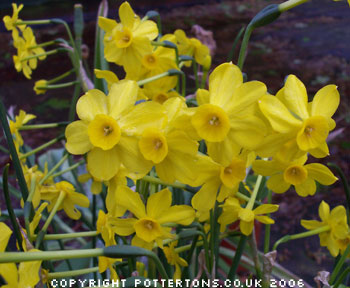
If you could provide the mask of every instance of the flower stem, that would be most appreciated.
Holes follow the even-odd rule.
[[[56,143],[64,138],[64,135],[60,135],[52,140],[36,148],[26,153],[21,155],[20,160],[24,159],[34,154],[35,154],[40,151]]]
[[[265,227],[264,244],[264,252],[266,255],[269,251],[270,247],[270,236],[271,224],[266,224]],[[271,202],[272,195],[272,191],[268,189],[267,202],[269,205]],[[268,218],[270,215],[271,214],[267,214]]]
[[[32,216],[31,214],[35,214],[30,212],[34,211],[33,210],[32,200],[34,196],[36,188],[36,175],[34,174],[31,179],[31,183],[30,192],[28,197],[24,205],[24,214],[26,231],[28,236],[28,239],[31,239],[30,223]]]
[[[58,172],[51,175],[52,178],[57,177],[70,171],[75,169],[81,165],[85,163],[85,160],[82,160],[64,170],[62,170]]]
[[[323,232],[326,232],[330,230],[330,228],[328,225],[316,229],[305,232],[292,235],[286,235],[278,240],[276,242],[273,247],[273,250],[276,250],[279,244],[288,242],[289,241],[307,237],[319,234]]]
[[[20,131],[25,130],[43,129],[50,128],[54,128],[68,125],[70,123],[68,122],[59,122],[57,123],[50,123],[44,124],[28,125],[24,125],[20,127],[19,128]]]
[[[233,259],[231,268],[230,269],[228,274],[227,279],[234,280],[236,276],[236,272],[245,246],[247,238],[247,236],[243,235],[242,235],[239,240],[235,255]]]
[[[72,69],[68,71],[59,76],[56,77],[52,79],[47,81],[48,84],[52,84],[65,78],[74,72],[75,72],[75,69]]]
[[[52,234],[46,235],[44,236],[44,240],[56,240],[67,239],[71,239],[81,237],[91,237],[99,235],[99,232],[95,231],[86,231],[84,232],[67,233],[61,234]],[[33,235],[33,238],[35,239],[39,236],[37,235]]]
[[[253,192],[251,196],[247,205],[246,204],[246,209],[248,209],[252,210],[253,206],[254,206],[255,200],[261,184],[263,176],[259,175],[258,175]]]
[[[74,85],[80,82],[76,81],[73,81],[71,82],[63,83],[59,84],[43,86],[38,86],[37,89],[46,90],[50,90],[62,88],[69,87]]]
[[[348,246],[343,254],[338,261],[331,275],[329,283],[332,285],[335,282],[336,278],[341,270],[342,267],[350,252],[350,245],[348,245]],[[334,286],[335,288],[335,285]]]
[[[199,87],[198,72],[198,65],[194,60],[192,63],[194,76],[195,78],[195,83],[196,91]]]
[[[44,20],[38,20],[24,21],[20,20],[22,21],[15,21],[17,22],[13,24],[17,26],[24,25],[37,25],[50,24],[51,22],[51,20],[46,19]]]
[[[99,270],[99,267],[93,267],[89,268],[81,269],[77,270],[67,271],[62,272],[48,273],[48,279],[65,278],[87,274],[100,271]]]
[[[137,82],[138,86],[142,86],[146,84],[164,77],[170,76],[181,75],[183,74],[183,72],[179,70],[175,69],[171,69],[165,72],[148,78],[141,80]]]
[[[54,205],[54,206],[51,211],[50,214],[41,230],[37,236],[35,248],[38,249],[43,239],[52,220],[58,209],[62,203],[66,195],[67,194],[63,191],[60,191],[59,197],[58,198]]]
[[[67,154],[66,154],[59,160],[61,161],[57,162],[55,166],[40,180],[39,185],[41,185],[56,171],[67,159],[69,155]]]
[[[52,41],[45,42],[35,45],[29,47],[29,49],[33,49],[43,47],[49,46],[54,44],[59,43],[55,40],[52,40]]]
[[[31,55],[31,56],[24,57],[22,60],[21,58],[21,62],[27,61],[33,59],[40,58],[38,57],[53,55],[59,52],[63,52],[67,51],[66,49],[62,48],[56,48],[58,49],[48,51],[44,53]]]

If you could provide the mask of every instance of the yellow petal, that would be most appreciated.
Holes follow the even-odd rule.
[[[336,85],[327,85],[318,91],[314,97],[313,101],[312,102],[311,115],[319,115],[323,116],[327,118],[331,118],[337,109],[339,105],[340,100],[340,96]]]
[[[172,195],[169,189],[164,189],[150,196],[147,201],[147,215],[152,218],[157,219],[170,208],[172,200]]]
[[[39,274],[39,270],[41,266],[41,261],[31,261],[29,262],[22,262],[20,263],[18,268],[19,280],[18,287],[33,287],[38,283],[40,279]]]
[[[308,151],[313,157],[318,158],[323,158],[330,155],[328,146],[326,142],[323,142],[321,145],[314,149],[312,149]]]
[[[195,212],[192,207],[185,205],[177,205],[170,207],[164,214],[157,219],[161,224],[168,223],[175,223],[183,225],[190,225],[194,220],[195,216]]]
[[[270,95],[266,95],[259,100],[259,106],[261,110],[264,115],[269,121],[273,129],[278,132],[283,133],[290,133],[302,125],[302,122],[291,115],[291,114],[288,110],[278,98]]]
[[[301,220],[301,224],[305,229],[312,230],[319,228],[323,226],[323,223],[315,220]]]
[[[4,223],[0,223],[0,252],[4,252],[8,243],[9,240],[12,233],[11,229]]]
[[[196,92],[196,97],[198,105],[198,106],[209,103],[209,91],[205,89],[198,89]]]
[[[275,223],[275,221],[269,217],[267,216],[261,216],[257,215],[256,217],[255,215],[255,219],[260,222],[264,224],[270,224],[270,225]]]
[[[139,25],[136,30],[133,31],[134,38],[135,37],[144,37],[148,39],[146,40],[154,40],[158,35],[158,31],[157,24],[154,22],[150,20],[146,20],[148,21],[141,21]]]
[[[154,242],[147,242],[143,240],[136,235],[135,235],[132,240],[131,245],[134,246],[140,247],[148,250],[152,250],[153,246],[154,246]]]
[[[254,224],[254,220],[249,222],[248,222],[241,220],[240,223],[240,230],[244,235],[248,236],[252,233]]]
[[[114,148],[110,150],[103,150],[99,148],[93,148],[88,154],[87,159],[87,163],[88,161],[87,167],[89,171],[93,177],[99,180],[109,180],[116,175],[119,169],[120,165],[120,156],[117,150]]]
[[[138,218],[141,218],[146,216],[145,206],[144,205],[138,193],[131,190],[129,187],[125,186],[120,186],[117,191],[117,195],[118,203],[122,206],[126,208],[131,212]]]
[[[142,154],[146,160],[150,160],[154,163],[158,163],[162,162],[168,153],[168,146],[167,141],[164,134],[156,128],[150,128],[145,129],[139,142],[139,147]]]
[[[127,219],[115,219],[111,220],[111,224],[113,225],[113,229],[115,232],[117,234],[121,236],[128,236],[134,233],[135,231],[134,225],[138,220],[134,218],[129,218]]]
[[[323,185],[330,185],[334,183],[338,178],[334,176],[332,172],[324,165],[317,163],[311,163],[313,164],[309,164],[305,165],[306,170],[307,169],[309,177],[315,180]]]
[[[220,183],[216,180],[205,183],[201,188],[193,197],[191,202],[193,207],[197,210],[204,211],[208,211],[212,209],[214,207],[217,195],[218,190]]]
[[[82,121],[73,121],[75,122],[69,124],[66,129],[65,132],[65,136],[67,140],[66,147],[67,150],[72,154],[77,155],[81,155],[86,153],[91,150],[93,146],[92,145],[89,139],[88,132],[88,125],[86,122]]]
[[[218,66],[211,74],[209,78],[210,103],[218,106],[224,108],[229,104],[232,99],[233,95],[235,89],[240,86],[243,82],[243,77],[241,72],[239,68],[235,65],[231,63],[225,63]]]
[[[259,206],[255,209],[253,211],[255,215],[264,214],[272,213],[277,211],[279,207],[278,205],[272,204],[264,204]]]
[[[287,191],[289,189],[290,185],[290,184],[284,181],[284,179],[283,174],[278,174],[270,177],[267,182],[267,187],[271,190],[276,193],[283,193]]]
[[[258,174],[264,176],[270,176],[275,174],[284,170],[284,166],[277,161],[275,161],[255,160],[252,164],[252,168],[256,174]]]
[[[305,119],[309,117],[307,109],[308,98],[306,89],[303,83],[294,75],[289,75],[286,81],[284,88],[284,92],[280,100],[285,104],[288,109],[297,115],[301,118]]]
[[[10,288],[15,287],[19,287],[18,284],[18,273],[17,268],[15,263],[7,263],[3,264],[0,264],[0,274],[4,279],[8,285],[1,286],[3,287]]]
[[[330,212],[330,208],[328,204],[324,201],[322,201],[319,207],[319,215],[322,221],[324,222],[328,221],[329,216]]]
[[[128,2],[124,2],[120,5],[119,10],[119,16],[122,24],[127,27],[131,29],[132,29],[134,24],[135,18],[135,14],[133,10]]]
[[[112,31],[117,24],[118,23],[114,20],[99,16],[98,19],[98,23],[99,27],[105,31],[105,32],[109,32]]]
[[[96,115],[101,114],[107,114],[107,98],[104,93],[97,89],[92,89],[87,92],[81,97],[79,99],[77,103],[77,108],[76,106],[78,116],[82,120],[88,121],[92,121],[95,117]]]
[[[316,191],[316,184],[314,180],[310,178],[308,178],[302,183],[298,185],[295,185],[295,189],[298,195],[302,197],[305,197],[310,195],[314,195]]]

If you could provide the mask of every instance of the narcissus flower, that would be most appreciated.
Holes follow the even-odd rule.
[[[336,207],[330,211],[330,207],[326,202],[322,201],[319,207],[319,215],[322,221],[312,220],[301,220],[301,225],[305,228],[309,230],[324,230],[319,232],[320,246],[327,247],[333,257],[336,257],[342,247],[340,240],[346,240],[348,237],[348,232],[349,228],[347,222],[346,209],[340,205]]]
[[[283,193],[287,191],[291,185],[293,185],[298,195],[304,197],[315,194],[316,190],[316,185],[315,180],[323,185],[332,185],[337,179],[327,167],[318,163],[305,164],[307,157],[306,155],[291,162],[285,162],[280,159],[276,158],[271,161],[259,160],[254,161],[252,166],[255,173],[265,176],[271,176],[267,182],[267,187],[276,193]]]
[[[139,67],[139,64],[144,55],[149,54],[152,52],[151,40],[155,39],[158,34],[157,24],[149,20],[141,20],[133,11],[128,2],[124,2],[119,8],[120,24],[113,20],[99,16],[98,24],[106,33],[104,39],[104,52],[106,60],[124,66],[124,68],[131,67]]]
[[[188,38],[183,30],[179,29],[174,32],[180,55],[187,55],[192,57],[195,58],[196,62],[201,65],[208,66],[208,55],[210,58],[210,51],[208,47],[200,42],[201,41],[195,38]],[[184,66],[191,66],[191,61],[186,61]]]
[[[22,146],[23,144],[23,139],[20,134],[18,129],[22,127],[31,120],[36,118],[36,116],[32,114],[26,114],[26,112],[22,110],[20,110],[19,115],[18,114],[15,118],[15,121],[10,120],[9,123],[11,134],[13,134],[15,135],[15,139],[19,146]]]
[[[94,69],[94,71],[96,78],[100,79],[104,79],[107,82],[108,90],[110,90],[112,85],[120,81],[116,74],[111,71],[107,70],[104,70]]]
[[[47,90],[46,87],[48,83],[47,80],[39,80],[35,82],[33,90],[35,91],[36,95],[45,94]]]
[[[10,31],[12,31],[18,27],[22,30],[24,30],[26,26],[27,25],[22,25],[16,26],[15,23],[20,20],[18,17],[19,12],[23,9],[23,4],[20,4],[17,8],[17,4],[13,3],[12,4],[13,10],[13,14],[14,15],[10,16],[7,15],[3,17],[3,21],[7,30]]]
[[[251,234],[253,229],[254,223],[254,219],[264,224],[273,224],[274,220],[263,214],[267,214],[275,212],[278,210],[278,205],[270,204],[263,204],[253,210],[246,208],[241,207],[238,199],[231,197],[229,197],[222,206],[223,211],[218,220],[220,224],[220,231],[224,232],[227,225],[232,223],[238,220],[240,221],[240,230],[243,234],[247,236]]]
[[[284,87],[278,92],[276,96],[266,95],[259,102],[259,106],[262,112],[269,121],[273,129],[277,132],[288,136],[286,141],[293,140],[296,147],[304,152],[310,152],[311,155],[318,158],[327,156],[329,153],[326,141],[329,132],[335,128],[335,121],[331,118],[339,105],[340,97],[336,85],[328,85],[319,90],[314,97],[312,102],[308,104],[308,98],[306,89],[303,83],[294,75],[290,75],[287,79]],[[287,150],[295,151],[291,147]]]
[[[146,208],[138,193],[133,191],[126,186],[118,188],[118,203],[132,213],[135,218],[117,218],[110,221],[112,223],[117,234],[123,236],[128,236],[136,232],[136,234],[132,240],[132,245],[146,248],[147,249],[152,249],[155,241],[159,247],[163,248],[163,240],[167,239],[175,237],[171,232],[171,228],[166,226],[167,223],[174,223],[182,225],[190,225],[193,221],[195,217],[195,212],[190,206],[184,205],[177,205],[171,206],[172,200],[172,194],[168,189],[164,189],[152,195],[148,198]]]
[[[175,242],[171,242],[168,247],[164,247],[163,250],[164,253],[169,264],[175,266],[175,270],[173,278],[174,280],[179,279],[181,279],[181,267],[185,267],[189,265],[188,264],[183,258],[182,259],[179,255],[175,250],[175,246],[177,245],[178,241],[173,241]]]
[[[161,180],[172,184],[176,179],[186,184],[190,184],[196,177],[195,169],[196,165],[198,145],[197,141],[190,138],[184,131],[178,129],[173,125],[177,122],[177,118],[181,116],[183,110],[187,109],[185,102],[178,98],[171,98],[164,103],[163,106],[167,112],[168,118],[167,125],[162,129],[155,127],[150,127],[144,130],[139,141],[139,148],[144,158],[150,161],[155,167],[157,174]]]
[[[56,203],[57,201],[61,201],[57,211],[63,209],[69,217],[75,220],[79,219],[82,213],[74,207],[77,205],[83,207],[89,207],[89,199],[84,195],[75,191],[75,189],[73,185],[66,181],[62,181],[48,186],[43,186],[41,190],[41,199],[49,201],[48,210],[50,212]]]
[[[162,126],[165,118],[165,112],[161,105],[153,102],[141,103],[135,106],[138,89],[136,82],[128,80],[122,80],[112,86],[107,98],[100,90],[94,89],[89,91],[78,100],[77,107],[77,114],[81,120],[69,124],[66,129],[66,136],[67,140],[66,147],[69,152],[76,155],[84,154],[88,152],[87,161],[87,169],[96,180],[109,180],[117,174],[122,164],[130,171],[137,173],[144,174],[148,172],[151,167],[149,163],[143,158],[138,148],[138,141],[135,136],[141,134],[144,129],[150,125],[155,127]]]
[[[206,140],[208,148],[208,153],[215,161],[227,166],[232,158],[240,152],[242,147],[252,151],[261,142],[265,135],[266,128],[262,120],[254,115],[255,107],[257,100],[266,94],[266,87],[262,82],[254,81],[243,83],[243,77],[239,68],[231,63],[224,63],[216,68],[209,77],[209,95],[203,98],[202,104],[197,108],[192,118],[192,124],[195,128],[199,136]],[[209,102],[203,103],[206,98]],[[208,93],[203,92],[204,95]]]

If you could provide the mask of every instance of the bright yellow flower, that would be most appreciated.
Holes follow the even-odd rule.
[[[104,79],[107,83],[108,90],[110,90],[112,85],[120,81],[116,74],[111,71],[107,70],[104,70],[94,69],[94,71],[96,78],[100,79]]]
[[[0,222],[0,252],[4,252],[7,246],[9,240],[12,233],[11,229],[4,223],[2,222]]]
[[[197,157],[198,145],[197,141],[190,138],[184,131],[177,129],[173,124],[177,122],[177,118],[181,116],[184,110],[187,108],[185,102],[178,98],[171,98],[164,103],[163,106],[166,110],[168,115],[168,120],[167,124],[163,129],[155,127],[150,127],[144,130],[139,141],[139,148],[144,158],[150,161],[155,167],[157,174],[161,180],[172,184],[176,179],[183,183],[191,185],[193,180],[196,179],[197,175],[195,170]]]
[[[211,74],[209,80],[209,92],[201,92],[202,96],[202,104],[197,108],[192,118],[192,124],[195,128],[199,136],[206,140],[209,155],[217,162],[219,162],[223,165],[228,165],[230,160],[241,151],[242,147],[250,150],[254,150],[264,138],[266,131],[265,125],[261,119],[254,115],[255,107],[258,99],[262,97],[266,92],[266,87],[263,83],[256,81],[252,81],[244,83],[242,74],[238,67],[230,63],[224,63],[216,68]],[[204,103],[205,99],[209,102]]]
[[[239,183],[245,179],[246,175],[246,167],[250,165],[247,161],[247,155],[242,154],[242,155],[232,158],[230,163],[226,166],[220,164],[215,162],[210,158],[206,156],[201,156],[198,165],[197,171],[199,175],[198,180],[203,179],[203,184],[200,190],[196,193],[192,199],[192,206],[204,217],[205,214],[215,206],[215,201],[221,202],[230,196],[234,196],[238,190]],[[203,220],[201,216],[199,220]],[[195,183],[200,185],[201,183]]]
[[[134,80],[140,80],[148,78],[165,72],[171,69],[177,69],[176,60],[176,55],[174,49],[161,46],[157,46],[156,48],[143,56],[139,65],[135,66],[130,65],[126,66],[127,74],[126,78]],[[152,87],[160,85],[164,80],[162,79],[168,79],[170,89],[175,87],[177,82],[178,78],[177,76],[167,76],[167,77],[153,81],[144,85],[144,87]],[[163,36],[160,40],[160,42],[165,41],[175,42],[175,35],[168,34]]]
[[[109,246],[116,245],[115,235],[115,231],[113,228],[113,226],[110,221],[109,222],[110,217],[107,213],[106,215],[102,210],[99,210],[98,218],[97,221],[96,225],[97,233],[98,231],[101,235],[105,243],[105,246]]]
[[[164,246],[163,251],[169,264],[173,265],[175,266],[175,270],[173,278],[174,280],[179,279],[181,279],[181,267],[185,267],[189,265],[188,264],[187,261],[180,257],[178,253],[176,253],[175,248],[176,244],[177,246],[178,241],[174,241],[169,244],[169,247],[165,247]]]
[[[348,237],[348,232],[349,228],[347,222],[346,209],[340,205],[336,207],[330,211],[330,207],[326,202],[322,201],[319,207],[319,215],[322,221],[310,220],[301,220],[301,225],[305,228],[309,230],[313,230],[318,229],[324,227],[326,231],[319,233],[320,241],[320,246],[327,247],[333,257],[337,256],[342,246],[338,240],[346,240]]]
[[[247,236],[251,234],[253,229],[254,223],[254,219],[264,224],[273,224],[274,220],[264,214],[272,213],[278,210],[278,205],[270,204],[263,204],[253,210],[246,208],[241,207],[239,200],[233,197],[229,197],[222,206],[223,211],[218,220],[220,224],[220,231],[224,232],[227,225],[232,223],[238,220],[240,221],[240,230],[243,234]]]
[[[99,261],[99,272],[102,273],[106,271],[108,268],[110,271],[110,278],[114,280],[114,281],[119,280],[119,277],[113,265],[115,262],[119,262],[123,260],[121,259],[111,258],[100,256],[102,257],[98,257]]]
[[[281,138],[286,138],[285,142],[292,140],[295,147],[305,152],[310,152],[313,156],[318,158],[327,156],[329,153],[326,141],[329,132],[335,128],[335,121],[331,118],[339,105],[340,97],[336,85],[328,85],[319,90],[314,97],[313,101],[309,103],[306,89],[303,83],[294,75],[290,75],[287,79],[284,87],[277,93],[276,97],[269,95],[264,96],[258,103],[262,112],[269,121],[273,129],[277,132],[282,134]],[[289,147],[287,150],[294,151],[293,147]],[[287,151],[285,154],[292,154]]]
[[[135,218],[116,218],[111,220],[117,234],[123,236],[128,236],[136,232],[136,234],[132,240],[132,245],[146,248],[147,249],[152,249],[155,241],[159,247],[163,248],[163,240],[167,239],[175,237],[171,232],[171,228],[166,226],[167,223],[174,223],[182,225],[190,225],[193,221],[195,217],[195,212],[190,206],[184,205],[179,205],[171,206],[172,200],[172,194],[168,189],[164,189],[152,195],[148,198],[146,208],[139,195],[126,186],[118,188],[118,203],[132,213]]]
[[[104,39],[104,45],[105,47],[104,52],[106,60],[124,66],[124,68],[131,67],[139,67],[139,64],[144,55],[151,53],[152,49],[151,41],[157,37],[158,33],[157,24],[150,20],[142,21],[134,12],[128,2],[124,2],[119,8],[119,17],[122,22],[118,23],[114,20],[102,17],[99,17],[98,24],[106,33]]]
[[[138,87],[135,81],[123,80],[113,85],[107,97],[100,90],[94,89],[89,91],[78,100],[77,107],[77,114],[81,120],[69,124],[66,129],[66,137],[67,139],[66,148],[71,154],[80,155],[87,153],[87,169],[96,180],[109,180],[117,174],[122,164],[130,171],[135,173],[146,174],[150,170],[151,166],[142,156],[138,148],[138,141],[136,137],[148,126],[162,126],[166,115],[162,106],[157,103],[150,102],[134,105],[138,92]]]
[[[37,45],[36,40],[32,30],[30,27],[26,27],[22,32],[23,38],[19,36],[18,32],[17,30],[13,30],[14,45],[17,49],[17,55],[14,55],[13,58],[15,66],[17,72],[23,71],[26,78],[31,79],[32,70],[36,69],[38,60],[44,60],[46,57],[46,55],[43,55],[37,58],[31,58],[33,59],[23,61],[24,58],[41,54],[45,53],[44,49],[40,47],[32,48]]]
[[[176,37],[178,47],[180,56],[181,55],[187,55],[195,58],[196,62],[201,65],[206,66],[208,66],[208,55],[210,58],[210,52],[208,47],[200,42],[198,39],[194,38],[187,38],[187,37],[184,31],[180,29],[179,29],[174,32],[174,34]],[[184,62],[187,67],[191,66],[191,61]]]
[[[13,9],[13,13],[12,17],[7,15],[3,17],[3,21],[7,30],[10,31],[12,31],[18,27],[22,30],[24,30],[26,26],[27,25],[22,25],[16,26],[15,23],[20,20],[18,17],[19,12],[23,9],[23,4],[20,4],[17,8],[17,4],[13,3],[12,4]]]
[[[36,80],[33,90],[35,91],[36,95],[45,94],[47,90],[44,88],[47,86],[48,82],[45,80],[38,80],[37,82]]]
[[[18,129],[22,127],[31,120],[36,118],[36,116],[32,114],[26,114],[26,112],[22,110],[20,110],[19,115],[15,116],[15,121],[10,120],[9,123],[11,134],[14,134],[15,136],[15,140],[21,147],[23,144],[23,139],[20,134]]]
[[[61,194],[62,193],[64,194],[64,198],[59,206],[57,211],[63,209],[70,218],[76,220],[80,218],[81,214],[79,210],[75,208],[75,205],[78,205],[82,207],[89,207],[89,199],[84,195],[75,191],[75,189],[73,185],[66,181],[62,181],[49,186],[42,187],[41,192],[41,198],[50,202],[48,206],[48,211],[50,212]]]
[[[284,193],[293,185],[298,195],[304,197],[315,194],[316,188],[315,180],[323,185],[332,185],[337,179],[327,167],[318,163],[304,164],[308,160],[306,155],[291,162],[285,162],[280,159],[276,158],[271,161],[257,160],[254,162],[252,166],[255,173],[265,176],[271,176],[267,182],[267,187],[276,193]]]

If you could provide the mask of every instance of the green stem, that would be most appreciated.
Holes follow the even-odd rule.
[[[6,111],[2,101],[0,97],[0,118],[1,122],[7,141],[9,148],[10,153],[16,173],[16,174],[18,181],[19,186],[21,191],[23,200],[26,201],[26,200],[28,196],[28,189],[24,176],[22,168],[17,152],[16,148],[14,144],[12,136],[6,115]]]
[[[69,87],[74,85],[80,82],[76,81],[72,81],[70,82],[65,83],[50,85],[42,86],[38,86],[37,89],[46,90],[50,90],[62,88]]]
[[[324,226],[319,228],[305,232],[297,234],[291,235],[286,235],[278,240],[274,245],[272,250],[276,250],[279,244],[288,242],[289,241],[307,237],[319,234],[323,232],[326,232],[330,230],[330,227],[328,226]]]
[[[90,268],[81,269],[77,270],[67,271],[62,272],[48,273],[48,279],[67,278],[74,277],[72,276],[77,276],[90,273],[97,272],[99,271],[99,267],[92,267]]]
[[[31,261],[59,260],[80,258],[84,258],[104,256],[104,248],[97,248],[95,249],[83,249],[58,251],[54,251],[22,252],[4,252],[0,253],[0,263],[15,263]]]
[[[350,246],[349,244],[341,257],[337,263],[337,264],[334,269],[331,275],[329,282],[331,285],[335,282],[336,278],[338,275],[342,267],[350,252]]]
[[[137,82],[138,86],[142,86],[153,81],[160,79],[164,77],[178,75],[182,75],[183,73],[182,71],[174,69],[172,69],[170,70],[165,72],[148,78],[141,80]]]
[[[74,121],[75,117],[76,109],[76,105],[78,100],[80,96],[81,86],[81,84],[77,83],[74,88],[74,92],[72,102],[70,107],[69,116],[69,120],[70,122]]]
[[[261,268],[258,255],[257,243],[256,240],[255,230],[253,227],[253,231],[251,235],[247,237],[251,248],[252,253],[252,257],[256,271],[256,275],[258,279],[262,279],[263,275],[261,271]]]
[[[192,62],[194,77],[195,75],[195,83],[196,91],[199,87],[198,72],[198,64],[194,61]]]
[[[61,234],[52,234],[46,235],[44,236],[44,240],[55,240],[68,239],[72,239],[80,237],[93,237],[99,235],[99,232],[95,231],[86,231],[84,232],[67,233]],[[39,236],[37,235],[33,235],[33,238],[35,239]]]
[[[75,72],[75,69],[72,69],[68,71],[59,76],[56,77],[52,79],[47,81],[48,84],[52,84],[57,82],[65,78],[74,72]]]
[[[69,155],[67,154],[66,154],[59,160],[61,161],[58,161],[54,167],[40,180],[39,185],[41,185],[56,171],[67,159]]]
[[[247,209],[253,210],[252,209],[255,203],[255,200],[259,190],[263,177],[264,176],[258,175],[253,192],[249,200],[249,201],[246,206],[246,210]]]
[[[53,177],[54,178],[71,171],[72,170],[76,169],[76,168],[85,163],[85,160],[82,160],[64,170],[62,170],[58,172],[51,175],[51,177]]]
[[[341,283],[342,283],[344,279],[350,272],[350,267],[347,267],[341,274],[338,279],[335,283],[333,287],[334,288],[338,288]]]
[[[243,253],[247,238],[247,236],[243,235],[240,238],[235,254],[235,255],[232,262],[231,267],[228,274],[227,279],[229,279],[233,281],[235,278],[236,272]]]
[[[18,224],[16,220],[16,216],[14,212],[9,194],[8,185],[8,176],[9,164],[6,164],[3,174],[3,190],[6,204],[9,215],[18,244],[19,247],[21,251],[23,251],[22,242],[22,237]]]
[[[309,1],[310,0],[291,0],[284,2],[280,4],[278,8],[280,12],[284,12],[289,10],[293,8]]]
[[[21,160],[26,158],[34,154],[35,154],[40,151],[58,142],[64,138],[64,135],[60,135],[52,140],[36,148],[24,154],[22,154],[20,158]]]
[[[38,249],[43,239],[52,220],[58,209],[62,203],[66,195],[67,194],[63,191],[60,191],[58,198],[55,203],[54,206],[51,211],[50,214],[41,230],[37,236],[35,248]]]
[[[31,55],[32,56],[23,57],[25,58],[21,59],[21,62],[27,61],[29,60],[38,58],[44,56],[48,56],[53,55],[59,52],[64,52],[68,51],[67,49],[63,48],[56,48],[58,49],[48,51],[44,53]]]
[[[37,25],[50,24],[51,22],[51,20],[46,20],[47,19],[43,20],[39,20],[25,21],[15,21],[17,22],[13,24],[17,26],[22,25]]]
[[[32,200],[34,196],[36,188],[36,176],[34,173],[31,179],[31,183],[30,192],[28,197],[24,205],[24,211],[25,225],[27,233],[28,239],[31,239],[30,222],[32,219],[31,214],[35,214],[33,213],[31,213],[33,210]]]
[[[245,31],[241,46],[238,59],[237,65],[242,71],[243,67],[245,58],[248,45],[250,37],[253,31],[253,27],[249,25],[248,26]]]
[[[264,254],[267,254],[269,252],[270,246],[270,238],[271,224],[266,224],[265,227],[264,244]],[[267,200],[267,204],[270,204],[272,199],[272,194],[271,190],[268,190]],[[271,214],[267,214],[268,218],[270,215]]]
[[[245,29],[245,26],[243,26],[238,33],[235,38],[230,51],[228,56],[227,61],[228,62],[232,61],[234,54],[235,51],[238,44],[238,42],[240,39]]]
[[[185,97],[186,95],[186,77],[185,73],[182,73],[181,77],[182,81],[182,96]]]
[[[43,47],[49,46],[57,43],[57,41],[56,40],[52,40],[52,41],[45,42],[35,45],[29,47],[29,49],[33,49]]]
[[[22,126],[17,129],[21,131],[26,130],[43,129],[50,128],[54,128],[64,126],[66,126],[70,123],[68,122],[59,122],[57,123],[50,123],[44,124],[26,125]]]

